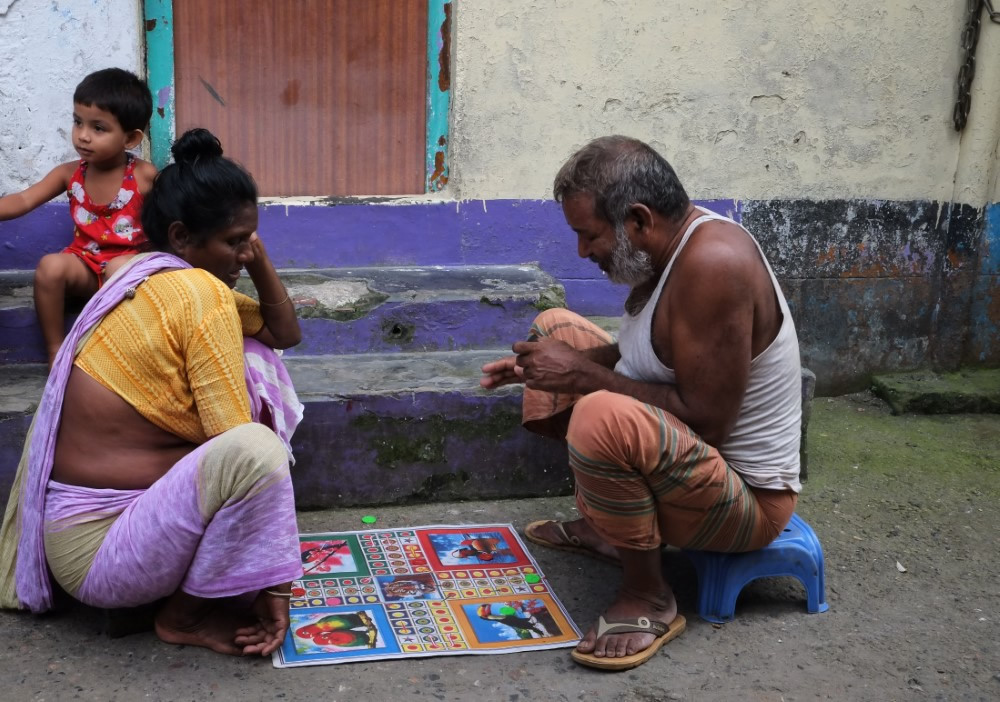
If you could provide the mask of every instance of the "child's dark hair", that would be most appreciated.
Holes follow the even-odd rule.
[[[166,251],[170,249],[167,233],[172,222],[181,222],[191,235],[196,244],[200,244],[217,231],[230,225],[241,208],[248,204],[256,206],[258,194],[257,187],[252,177],[242,166],[223,156],[222,144],[210,131],[196,127],[184,133],[172,146],[173,162],[160,171],[144,201],[141,218],[144,233],[156,249]]]
[[[137,129],[145,131],[152,114],[152,98],[147,84],[131,72],[118,68],[107,68],[87,75],[77,86],[73,96],[74,103],[90,106],[95,106],[114,115],[124,131],[128,132]]]

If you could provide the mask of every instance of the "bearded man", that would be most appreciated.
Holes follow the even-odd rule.
[[[535,320],[528,340],[513,344],[514,355],[483,365],[483,388],[524,383],[523,425],[530,430],[566,440],[581,519],[569,522],[541,521],[529,525],[524,534],[534,543],[620,562],[624,574],[620,591],[572,654],[583,665],[617,670],[638,666],[684,629],[685,621],[661,569],[661,545],[729,552],[756,550],[770,543],[791,519],[800,489],[801,368],[794,324],[780,286],[756,241],[740,224],[692,204],[669,163],[645,142],[613,135],[594,140],[571,157],[555,177],[554,195],[577,238],[579,256],[591,259],[614,282],[630,286],[617,342],[603,330],[565,309],[547,310]]]

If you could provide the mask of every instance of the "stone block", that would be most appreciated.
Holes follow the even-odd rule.
[[[881,375],[873,377],[873,392],[889,404],[894,414],[912,413],[925,414],[988,413],[1000,412],[1000,369],[964,369],[956,372],[939,374],[928,371]]]

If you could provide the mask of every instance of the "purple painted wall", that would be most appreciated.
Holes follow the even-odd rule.
[[[260,208],[260,231],[278,268],[395,265],[515,264],[535,262],[565,285],[569,305],[584,314],[620,314],[625,289],[609,285],[595,265],[577,256],[575,236],[566,225],[559,205],[553,201],[519,200],[496,200],[488,201],[436,202],[423,204],[359,203],[301,206],[267,205]],[[5,267],[12,269],[33,269],[42,254],[59,250],[69,242],[70,224],[65,203],[50,203],[20,219],[0,223],[0,240],[3,244]],[[728,216],[740,216],[735,200],[715,200],[698,203]]]
[[[930,367],[949,371],[964,363],[991,366],[1000,363],[1000,298],[995,262],[1000,238],[996,205],[984,209],[945,203],[856,199],[820,201],[803,200],[717,201],[699,203],[742,220],[757,237],[781,281],[796,321],[805,364],[817,373],[820,394],[834,394],[866,388],[871,374]],[[333,267],[393,264],[435,265],[536,263],[565,287],[568,306],[585,315],[619,316],[626,290],[607,281],[595,265],[577,256],[575,236],[564,223],[559,205],[553,201],[499,200],[405,204],[382,202],[331,203],[302,206],[268,205],[261,208],[261,232],[278,267]],[[6,266],[31,270],[43,252],[58,250],[70,238],[65,204],[49,204],[22,219],[0,224]]]

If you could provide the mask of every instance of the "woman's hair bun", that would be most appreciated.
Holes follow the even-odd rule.
[[[194,128],[185,132],[173,143],[171,150],[175,162],[179,164],[193,164],[200,160],[218,158],[223,155],[223,150],[219,139],[208,130],[203,128]]]

